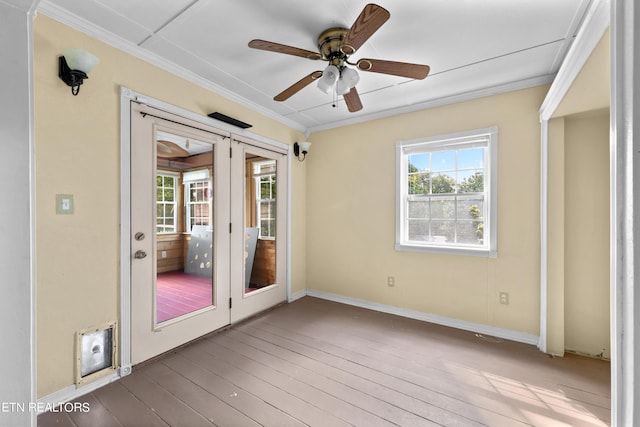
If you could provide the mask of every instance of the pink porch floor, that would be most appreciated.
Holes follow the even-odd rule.
[[[212,279],[205,277],[187,274],[179,271],[175,272],[161,273],[157,275],[157,321],[158,323],[181,316],[208,306],[212,304]]]

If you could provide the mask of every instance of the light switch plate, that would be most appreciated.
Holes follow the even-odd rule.
[[[74,202],[73,195],[69,194],[56,194],[56,214],[74,214]]]

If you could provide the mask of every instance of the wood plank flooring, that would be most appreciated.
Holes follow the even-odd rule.
[[[211,305],[213,300],[212,291],[213,287],[211,278],[176,271],[158,274],[156,283],[157,291],[157,316],[158,322],[162,322],[171,319],[190,313]]]
[[[91,410],[85,413],[48,413],[38,416],[38,426],[115,426],[122,427],[171,426],[180,427],[205,426],[439,426],[610,426],[609,363],[573,355],[562,358],[551,358],[539,352],[535,347],[312,298],[306,297],[289,305],[285,305],[135,368],[132,374],[76,400],[89,403]]]

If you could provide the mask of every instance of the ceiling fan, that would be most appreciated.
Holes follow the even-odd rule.
[[[385,9],[375,4],[367,4],[353,24],[350,29],[335,27],[323,31],[318,38],[318,52],[311,51],[299,48],[258,39],[250,40],[248,47],[302,57],[307,59],[328,61],[329,65],[322,71],[315,71],[304,77],[274,97],[274,101],[284,101],[317,79],[319,88],[326,93],[333,91],[338,95],[342,95],[349,111],[353,113],[362,109],[362,104],[355,86],[359,80],[359,76],[356,70],[346,65],[351,65],[362,71],[374,72],[416,79],[425,79],[430,69],[429,65],[424,65],[375,59],[360,59],[356,62],[350,62],[348,58],[358,50],[390,17],[390,13]]]

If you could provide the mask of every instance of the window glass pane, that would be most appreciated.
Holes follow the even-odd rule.
[[[476,220],[482,217],[483,213],[484,205],[484,196],[474,197],[464,197],[462,196],[458,198],[457,209],[457,218],[460,220]]]
[[[409,194],[429,194],[430,190],[430,173],[415,173],[409,175],[408,180],[408,186]]]
[[[464,244],[481,244],[481,238],[482,222],[470,221],[459,221],[457,224],[457,242]]]
[[[445,174],[439,174],[432,177],[432,193],[437,194],[454,193],[456,188],[456,183],[455,178],[449,175]]]
[[[431,219],[455,219],[455,200],[451,199],[433,198],[431,202]]]
[[[476,148],[459,150],[458,153],[458,169],[483,168],[484,164],[484,148],[480,147]]]
[[[408,215],[410,219],[423,219],[429,217],[429,201],[410,201],[408,204]]]
[[[458,190],[460,193],[469,192],[484,192],[484,175],[482,170],[469,170],[467,171],[460,171],[458,174]]]
[[[456,223],[455,221],[433,220],[431,223],[431,241],[439,243],[455,243],[455,233]]]
[[[421,172],[425,172],[429,170],[430,166],[430,153],[423,153],[419,154],[408,155],[408,173]]]
[[[425,241],[425,242],[429,240],[429,220],[422,220],[410,219],[408,222],[408,239],[412,241]]]
[[[262,178],[261,182],[260,191],[260,198],[263,199],[270,198],[270,185],[267,179],[263,178]]]
[[[438,152],[432,152],[432,163],[431,167],[433,171],[450,171],[456,169],[455,158],[455,151],[442,151]]]

